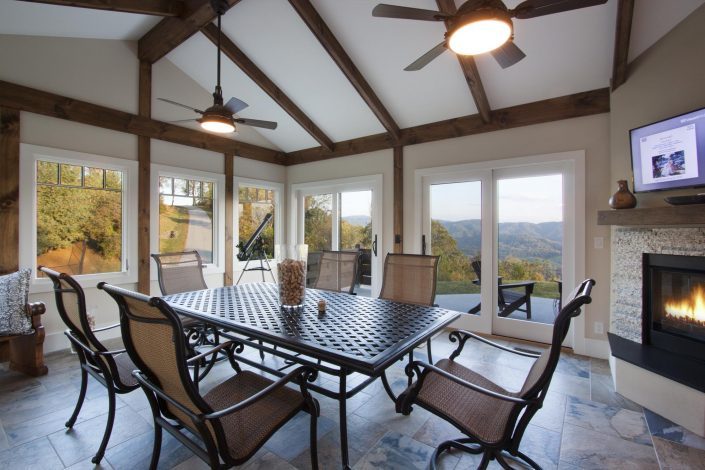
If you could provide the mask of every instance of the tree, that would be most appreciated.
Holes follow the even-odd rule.
[[[440,255],[438,270],[438,281],[458,281],[467,280],[472,278],[470,260],[457,246],[457,242],[440,222],[432,219],[431,236],[431,241],[432,251],[434,255]]]
[[[323,195],[307,196],[305,200],[304,233],[304,240],[309,246],[309,252],[331,249],[332,245],[332,215],[331,211],[332,203],[332,195],[328,194]]]

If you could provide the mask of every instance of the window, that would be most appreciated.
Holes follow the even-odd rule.
[[[22,266],[32,266],[37,274],[36,266],[41,265],[76,276],[98,275],[101,280],[107,279],[105,273],[124,277],[128,275],[128,259],[137,246],[128,236],[130,223],[128,213],[136,213],[136,198],[131,196],[130,185],[136,182],[136,162],[22,144],[21,151],[22,156],[20,205],[33,210],[22,210],[20,225],[20,256]]]
[[[223,205],[219,200],[224,179],[222,175],[168,167],[152,164],[153,180],[152,191],[157,203],[153,206],[152,225],[153,229],[152,252],[167,253],[194,250],[198,251],[205,265],[210,265],[211,273],[214,269],[222,271],[219,257],[224,242],[218,228],[223,215],[219,213]]]
[[[264,254],[271,259],[274,255],[274,246],[279,242],[280,236],[281,216],[279,212],[279,202],[282,185],[270,182],[235,178],[235,185],[237,196],[237,229],[238,238],[236,243],[240,246],[246,244],[265,219],[267,214],[272,214],[271,221],[265,225],[261,232],[261,236]],[[262,255],[253,252],[250,259],[260,259]]]

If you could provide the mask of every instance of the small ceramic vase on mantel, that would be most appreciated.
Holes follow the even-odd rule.
[[[637,203],[636,197],[629,191],[627,180],[617,180],[618,188],[616,193],[610,197],[609,202],[610,207],[614,209],[630,209],[635,207]]]

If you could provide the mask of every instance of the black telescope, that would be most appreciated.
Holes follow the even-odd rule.
[[[253,233],[246,243],[241,243],[237,245],[239,249],[237,256],[239,261],[244,261],[249,260],[255,248],[261,249],[261,235],[263,231],[271,221],[273,216],[273,213],[267,213],[258,227]]]

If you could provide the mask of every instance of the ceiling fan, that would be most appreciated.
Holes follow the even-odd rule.
[[[203,111],[168,99],[158,98],[159,100],[188,109],[200,114],[200,118],[175,121],[173,122],[198,121],[203,129],[219,133],[230,133],[235,131],[235,123],[268,129],[276,129],[277,122],[243,118],[234,118],[234,114],[248,107],[248,104],[232,96],[224,106],[220,82],[221,48],[220,44],[221,28],[221,17],[228,7],[228,2],[224,0],[210,0],[212,8],[217,14],[218,39],[217,48],[217,82],[213,96],[213,105]]]
[[[403,70],[410,71],[420,70],[449,48],[455,53],[463,55],[472,55],[490,52],[502,68],[506,68],[522,60],[526,56],[513,41],[513,27],[512,18],[526,19],[603,4],[608,0],[526,0],[513,9],[508,9],[502,0],[468,0],[460,6],[455,14],[444,13],[439,11],[385,4],[378,4],[372,11],[373,17],[380,17],[429,21],[445,21],[448,26],[444,41],[432,48]]]

